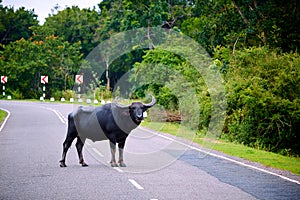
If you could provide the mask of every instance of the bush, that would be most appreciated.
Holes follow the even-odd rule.
[[[107,90],[105,86],[99,86],[101,87],[97,87],[95,90],[95,99],[97,99],[99,101],[107,99],[110,99],[112,96],[112,92],[108,90]]]
[[[19,89],[15,90],[10,92],[13,99],[18,99],[19,100],[24,99],[24,97],[22,93]]]
[[[62,96],[62,91],[58,90],[54,91],[53,91],[51,95],[51,97],[53,97],[57,100],[59,100]]]
[[[285,152],[287,151],[299,154],[300,144],[299,130],[300,124],[300,56],[296,53],[283,53],[279,51],[269,49],[266,47],[258,47],[236,52],[234,56],[227,57],[223,57],[224,55],[228,56],[228,54],[224,53],[225,49],[219,49],[217,56],[224,63],[230,61],[230,65],[227,74],[225,74],[226,84],[228,95],[228,104],[227,117],[225,131],[225,137],[231,140],[246,144],[250,146],[259,147],[268,150],[278,152]]]
[[[72,90],[64,90],[66,91],[62,91],[62,97],[66,99],[66,100],[70,100],[70,98],[74,98],[76,96],[76,92]]]

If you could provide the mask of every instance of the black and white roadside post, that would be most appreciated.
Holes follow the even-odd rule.
[[[76,75],[75,77],[75,81],[78,85],[78,101],[81,102],[82,101],[81,98],[81,93],[80,95],[81,91],[81,87],[80,87],[82,83],[83,85],[83,75]]]
[[[4,98],[5,96],[5,89],[6,89],[5,85],[7,82],[7,76],[1,76],[1,83],[3,84],[2,89],[2,94]]]
[[[48,76],[41,76],[41,82],[43,85],[43,96],[39,99],[43,101],[44,101],[46,96],[45,92],[46,90],[46,85],[48,82]]]

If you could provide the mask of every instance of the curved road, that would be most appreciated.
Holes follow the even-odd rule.
[[[66,115],[73,110],[73,105],[6,101],[0,101],[0,108],[8,110],[11,114],[0,133],[0,199],[146,199],[210,199],[214,200],[237,199],[300,199],[300,186],[299,182],[284,178],[252,168],[215,156],[206,154],[194,148],[189,148],[163,136],[159,137],[151,131],[140,128],[129,138],[125,148],[125,158],[127,162],[128,168],[111,168],[105,163],[109,160],[108,143],[103,142],[86,144],[84,151],[85,159],[90,166],[85,168],[79,166],[76,151],[73,144],[67,156],[67,168],[59,168],[59,162],[62,151],[62,144],[66,134]],[[155,150],[171,142],[168,148],[159,151]],[[184,148],[184,154],[180,154]]]

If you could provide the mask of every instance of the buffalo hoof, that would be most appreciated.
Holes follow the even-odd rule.
[[[123,162],[119,162],[119,166],[122,167],[127,167],[125,163]]]
[[[118,167],[118,164],[115,162],[111,162],[110,161],[111,167]]]
[[[66,162],[60,161],[60,167],[63,167],[61,168],[66,167],[68,166],[64,163]]]

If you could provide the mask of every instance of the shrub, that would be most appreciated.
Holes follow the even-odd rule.
[[[15,90],[10,92],[12,97],[12,98],[20,100],[25,98],[24,97],[22,93],[19,89]]]
[[[99,101],[107,99],[110,99],[112,96],[112,92],[108,90],[107,90],[105,86],[100,86],[96,88],[94,92],[95,92],[95,99],[97,99]]]
[[[250,146],[254,146],[277,152],[293,152],[299,154],[300,144],[299,130],[300,120],[300,67],[300,56],[296,53],[283,53],[277,50],[272,50],[265,47],[258,47],[235,52],[235,55],[225,58],[221,55],[229,55],[224,53],[224,49],[220,49],[217,55],[219,60],[227,63],[230,58],[230,65],[228,71],[225,75],[228,98],[228,105],[226,125],[224,131],[227,138]]]
[[[53,97],[57,100],[59,100],[62,96],[62,91],[58,90],[54,91],[52,91],[51,97]]]
[[[75,91],[71,90],[64,90],[66,91],[62,91],[62,97],[66,99],[66,100],[70,100],[70,98],[74,98],[76,95]]]

